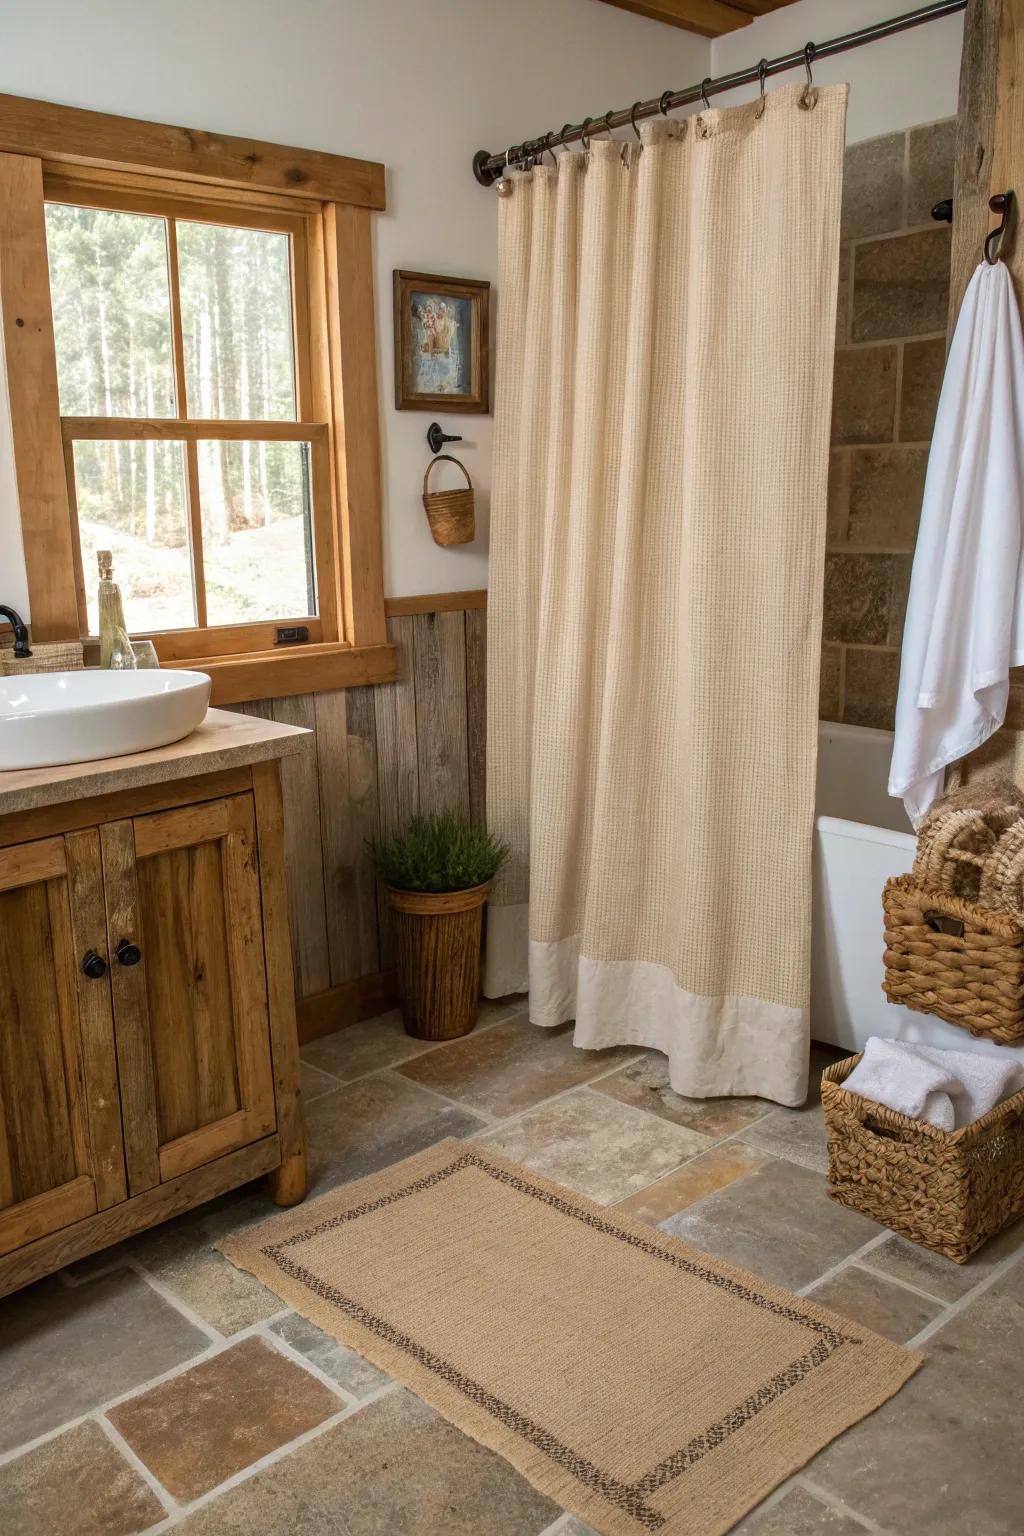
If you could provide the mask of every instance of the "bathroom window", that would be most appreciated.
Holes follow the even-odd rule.
[[[84,638],[89,663],[96,631],[96,550],[111,548],[132,636],[152,638],[162,666],[201,666],[213,679],[213,703],[229,703],[395,680],[398,658],[386,632],[382,563],[380,454],[372,237],[373,214],[385,207],[385,167],[373,161],[6,97],[0,169],[0,325],[33,637],[38,643]]]
[[[83,635],[96,635],[96,550],[110,548],[132,634],[160,636],[162,658],[272,648],[281,629],[300,629],[321,640],[318,567],[329,565],[331,504],[326,423],[314,420],[308,369],[309,319],[305,298],[307,259],[305,218],[285,212],[226,215],[220,206],[149,198],[144,211],[137,195],[105,191],[102,200],[73,188],[61,199],[51,181],[45,215],[62,436],[73,521],[79,614]]]

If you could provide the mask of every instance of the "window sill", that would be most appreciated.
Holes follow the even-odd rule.
[[[210,676],[212,683],[211,704],[216,706],[395,681],[399,678],[397,650],[393,645],[351,646],[324,643],[300,645],[238,656],[226,656],[166,662],[161,664],[170,669],[199,670]]]

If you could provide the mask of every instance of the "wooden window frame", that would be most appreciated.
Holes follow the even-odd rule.
[[[158,434],[174,441],[251,439],[254,424],[235,421],[60,417],[43,203],[57,201],[279,230],[291,236],[298,421],[258,424],[261,436],[309,442],[315,513],[318,616],[295,616],[311,633],[307,644],[274,648],[275,630],[290,620],[163,632],[153,636],[163,666],[200,667],[212,677],[214,704],[395,680],[396,650],[387,641],[383,589],[379,427],[371,216],[384,206],[384,169],[368,162],[180,129],[0,95],[0,296],[16,471],[34,640],[41,643],[82,637],[85,589],[77,533],[71,458],[75,439],[140,439]],[[187,449],[194,518],[199,516],[193,481],[195,453]]]

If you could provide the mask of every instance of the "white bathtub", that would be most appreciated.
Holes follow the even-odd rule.
[[[823,722],[820,726],[814,850],[811,1031],[814,1038],[857,1052],[871,1035],[1003,1055],[1011,1048],[980,1040],[937,1018],[890,1004],[884,994],[882,891],[888,877],[911,871],[916,841],[901,802],[888,797],[886,786],[893,739],[891,732]],[[1024,1061],[1024,1046],[1012,1050]]]

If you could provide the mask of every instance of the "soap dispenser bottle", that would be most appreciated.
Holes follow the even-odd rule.
[[[128,635],[120,590],[112,576],[112,551],[100,549],[97,554],[99,572],[98,599],[101,668],[117,670],[133,670],[137,665]]]

